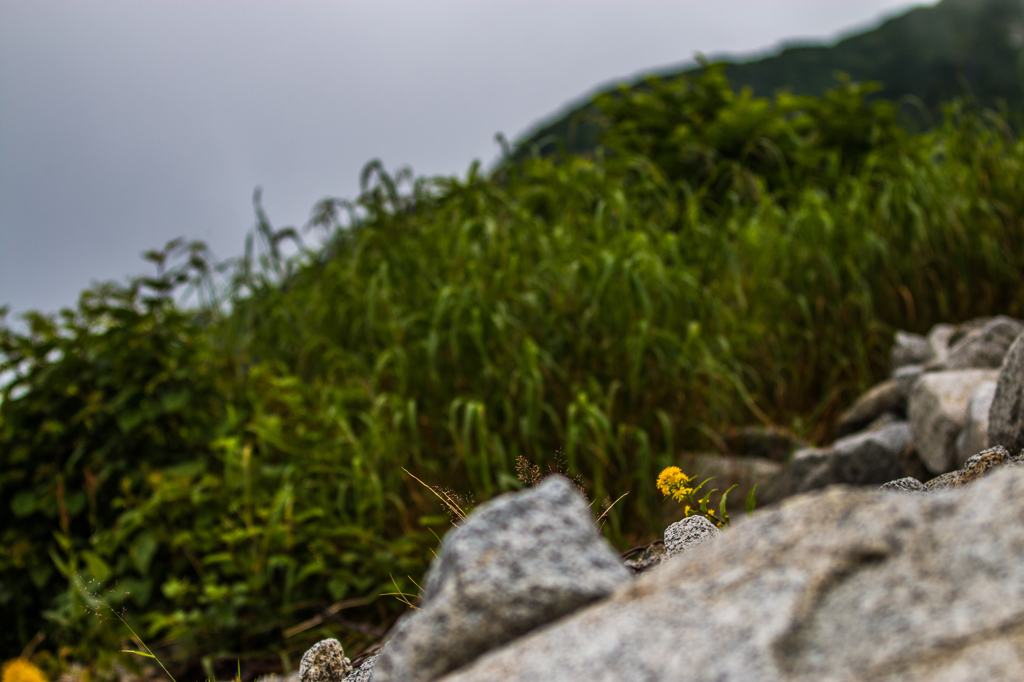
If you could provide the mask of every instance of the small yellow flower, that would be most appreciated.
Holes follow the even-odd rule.
[[[26,659],[22,658],[17,658],[7,661],[0,669],[0,682],[47,682],[46,678],[42,671],[36,666]]]
[[[688,490],[684,487],[690,480],[678,467],[672,466],[665,469],[661,472],[657,480],[656,486],[661,493],[665,496],[671,496],[679,500],[678,494],[686,495]]]

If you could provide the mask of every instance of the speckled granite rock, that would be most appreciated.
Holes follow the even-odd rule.
[[[569,481],[561,476],[550,476],[535,487],[518,493],[503,495],[480,506],[462,525],[448,533],[426,576],[420,609],[401,618],[376,664],[373,682],[422,682],[439,677],[466,664],[482,654],[606,596],[621,585],[632,582],[630,574],[610,545],[599,535],[588,505]]]
[[[1002,445],[1012,452],[1019,452],[1024,446],[1024,336],[1020,336],[1011,346],[1005,357],[998,377],[996,390],[990,409],[988,439],[989,445]]]
[[[973,484],[995,469],[1008,466],[1012,467],[1019,466],[1021,456],[1011,457],[1008,451],[1001,446],[995,446],[971,457],[962,469],[942,475],[925,483],[930,491],[961,488],[966,487]]]
[[[968,487],[987,475],[1000,468],[1012,468],[1024,466],[1024,452],[1012,457],[1007,450],[1001,446],[996,446],[978,453],[971,457],[961,469],[947,473],[923,483],[917,479],[908,477],[892,481],[881,486],[879,491],[914,492],[930,492]]]
[[[840,487],[799,497],[737,524],[717,540],[700,546],[618,590],[613,596],[491,652],[445,678],[443,682],[623,682],[738,682],[759,681],[818,682],[976,682],[980,680],[1018,680],[1024,677],[1024,489],[1024,469],[1000,470],[965,489],[925,495],[887,495]]]
[[[952,470],[956,465],[956,441],[966,421],[969,402],[976,388],[982,383],[995,380],[999,374],[997,370],[974,369],[931,373],[926,373],[914,384],[909,400],[908,416],[914,441],[921,460],[933,475],[938,475]]]
[[[299,673],[299,682],[342,682],[352,670],[350,662],[345,656],[342,646],[338,640],[333,638],[320,641],[305,652],[301,659]]]
[[[664,533],[664,543],[665,551],[661,559],[662,563],[679,556],[689,549],[722,535],[721,531],[705,517],[695,515],[683,519],[670,525]]]
[[[916,478],[910,477],[906,477],[883,484],[878,491],[887,492],[912,493],[926,493],[930,492],[928,487]]]

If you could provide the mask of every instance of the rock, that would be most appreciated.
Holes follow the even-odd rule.
[[[968,406],[965,425],[956,442],[956,467],[962,467],[970,457],[988,448],[988,429],[989,413],[997,385],[995,381],[989,381],[981,384],[976,388],[969,401]]]
[[[1012,452],[1019,452],[1024,446],[1024,337],[1018,337],[1007,353],[998,377],[996,390],[989,413],[989,422],[988,441],[989,445],[1002,445]]]
[[[795,499],[780,507],[759,512],[722,535],[624,586],[610,598],[493,651],[445,678],[443,682],[579,682],[619,682],[630,679],[648,682],[843,681],[968,682],[1021,679],[1024,662],[1024,470],[1001,470],[964,490],[927,495],[887,495],[839,487]]]
[[[305,652],[300,661],[299,678],[300,682],[341,682],[351,673],[352,669],[350,662],[345,656],[342,646],[338,640],[333,638],[320,641]]]
[[[663,540],[659,540],[644,546],[635,548],[622,555],[624,565],[636,575],[652,568],[660,564],[665,553],[665,545]]]
[[[1024,326],[1017,320],[1004,316],[999,316],[986,321],[978,327],[968,330],[959,338],[954,340],[945,363],[946,368],[952,370],[982,368],[999,368],[1011,344],[1024,330]]]
[[[906,396],[900,392],[899,386],[895,380],[890,379],[875,386],[861,396],[841,415],[836,428],[837,435],[841,437],[858,431],[885,412],[893,412],[905,414],[906,408]]]
[[[893,373],[900,368],[911,365],[923,365],[932,359],[934,352],[927,339],[920,335],[897,330],[893,346],[890,352],[890,368]]]
[[[728,429],[722,434],[723,440],[730,454],[734,454],[746,458],[757,458],[771,460],[777,462],[785,462],[793,452],[801,443],[798,437],[790,431],[776,426],[745,426]]]
[[[344,682],[370,682],[373,674],[376,663],[381,653],[377,653],[367,658],[345,678]]]
[[[928,487],[916,478],[910,477],[907,477],[891,481],[880,486],[879,490],[883,492],[916,493],[926,493],[930,492]]]
[[[896,383],[899,391],[905,398],[909,398],[913,385],[925,372],[925,365],[909,365],[900,368],[893,373],[892,378]]]
[[[551,475],[534,488],[512,494],[503,495],[480,506],[463,524],[448,533],[426,576],[420,609],[401,618],[376,664],[373,682],[418,682],[435,679],[470,662],[482,654],[610,594],[616,587],[632,582],[629,571],[598,532],[587,504],[567,478]]]
[[[1016,466],[1021,458],[1011,458],[1007,450],[1001,446],[995,446],[971,457],[962,469],[942,475],[927,482],[926,485],[930,491],[962,488],[971,485],[994,469],[1006,466]]]
[[[931,329],[927,337],[927,340],[932,352],[931,357],[925,364],[926,368],[932,368],[932,371],[944,368],[949,352],[950,343],[958,329],[954,325],[946,324],[938,324]]]
[[[661,560],[662,563],[680,555],[690,548],[701,544],[721,535],[721,531],[704,516],[694,515],[683,519],[670,525],[666,530],[664,536],[664,553]]]
[[[900,421],[873,431],[865,432],[837,440],[828,448],[806,449],[798,452],[794,457],[787,474],[791,488],[785,496],[838,484],[863,485],[878,485],[899,477],[902,473],[901,454],[911,441],[910,430],[908,422]],[[768,496],[773,496],[774,490]]]
[[[832,451],[828,448],[804,448],[795,453],[784,476],[775,483],[762,491],[763,502],[769,504],[801,492],[825,487],[835,482],[830,469]]]
[[[885,427],[905,420],[905,418],[894,412],[884,412],[869,423],[863,430],[868,432],[873,431],[877,431]]]
[[[968,404],[976,388],[984,382],[994,380],[998,375],[997,370],[960,370],[925,374],[915,383],[910,396],[908,414],[914,441],[920,458],[932,475],[945,473],[956,466],[956,440],[966,421]]]

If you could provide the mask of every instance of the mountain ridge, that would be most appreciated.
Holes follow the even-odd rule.
[[[794,94],[819,94],[836,85],[836,73],[845,73],[854,81],[878,81],[883,85],[874,97],[902,101],[910,106],[917,121],[929,127],[948,100],[967,95],[985,106],[998,106],[1001,101],[1014,108],[1024,102],[1024,50],[1024,0],[943,0],[935,5],[918,7],[885,19],[876,28],[842,35],[832,44],[784,43],[767,55],[748,58],[715,57],[708,62],[726,64],[726,75],[737,90],[750,86],[756,96],[765,97],[786,89]],[[522,160],[536,151],[542,155],[554,154],[562,143],[569,153],[591,153],[599,144],[603,127],[594,100],[601,94],[621,88],[641,88],[647,78],[671,80],[696,73],[704,67],[688,62],[648,72],[625,81],[598,87],[536,124],[515,143],[512,160]]]

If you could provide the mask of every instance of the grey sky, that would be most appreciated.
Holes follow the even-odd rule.
[[[751,54],[793,39],[827,39],[878,23],[881,17],[924,3],[911,0],[629,0],[368,0],[337,2],[184,0],[155,2],[0,0],[0,301],[17,313],[30,309],[52,311],[71,304],[89,283],[149,271],[138,255],[177,236],[205,239],[221,259],[239,254],[252,221],[251,194],[256,185],[264,188],[264,204],[275,225],[303,225],[313,204],[325,195],[354,197],[360,169],[371,158],[381,158],[390,170],[408,164],[419,174],[463,174],[474,158],[490,163],[499,153],[492,136],[499,130],[512,139],[596,87],[690,59],[695,52]]]

